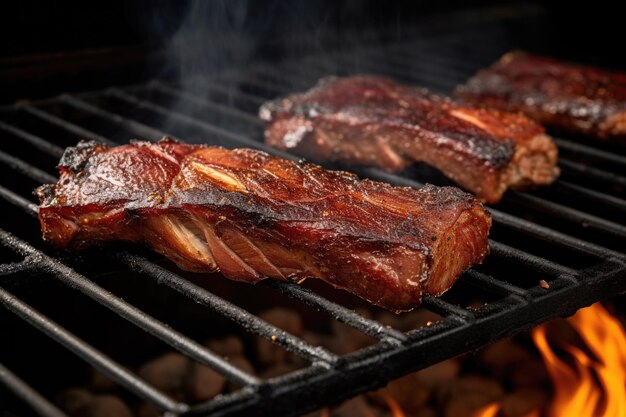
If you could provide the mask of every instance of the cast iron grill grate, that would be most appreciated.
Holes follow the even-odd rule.
[[[299,285],[277,282],[264,283],[270,290],[307,305],[378,340],[377,344],[343,356],[307,342],[181,276],[178,272],[130,251],[113,251],[102,256],[169,288],[251,333],[266,338],[306,360],[310,366],[266,381],[237,367],[199,343],[99,285],[37,241],[0,229],[0,244],[8,259],[0,265],[0,302],[7,309],[144,400],[173,415],[247,415],[263,413],[269,415],[296,415],[384,385],[387,381],[473,349],[556,316],[572,314],[575,310],[626,290],[626,226],[622,223],[626,212],[626,158],[607,145],[558,138],[563,176],[548,190],[508,193],[502,204],[491,209],[494,221],[490,257],[484,265],[465,272],[459,283],[490,294],[490,301],[479,307],[466,306],[453,297],[426,298],[422,307],[441,315],[442,321],[406,332],[385,326]],[[0,163],[11,176],[0,180],[1,207],[19,209],[20,222],[36,222],[36,207],[27,188],[16,185],[18,178],[33,184],[55,182],[51,167],[31,162],[39,153],[54,161],[68,144],[57,139],[62,136],[95,139],[114,144],[136,137],[155,140],[165,135],[233,147],[248,146],[293,159],[262,144],[262,125],[255,114],[261,102],[279,95],[308,88],[322,75],[362,72],[381,74],[447,92],[478,68],[489,63],[505,50],[505,45],[487,41],[491,32],[483,30],[361,49],[351,54],[333,53],[275,65],[260,63],[244,71],[188,80],[196,88],[158,80],[137,86],[113,88],[76,95],[66,94],[40,102],[15,104],[0,111],[0,133],[20,146],[0,148]],[[13,294],[10,279],[18,274],[43,272],[103,306],[197,362],[209,366],[242,388],[232,393],[220,395],[206,403],[190,406],[157,390],[115,360]],[[0,382],[40,414],[52,416],[65,415],[1,364]],[[358,169],[359,175],[403,186],[419,187],[423,184],[411,178],[424,173],[418,170],[395,175],[375,169]],[[549,281],[550,289],[540,288],[538,276]],[[427,178],[439,180],[435,173],[427,172]],[[106,269],[107,259],[99,267]]]

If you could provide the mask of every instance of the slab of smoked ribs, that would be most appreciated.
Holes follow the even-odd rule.
[[[606,71],[595,68],[576,65],[554,59],[532,55],[522,52],[513,52],[504,55],[501,59],[490,67],[480,71],[464,85],[457,89],[456,95],[466,101],[511,111],[520,111],[543,124],[576,133],[594,136],[601,139],[612,140],[626,144],[626,74]]]
[[[353,76],[344,78],[331,77],[323,79],[311,90],[266,103],[260,108],[260,118],[266,121],[265,140],[270,145],[320,162],[337,161],[348,164],[374,166],[393,171],[403,169],[415,161],[421,161],[433,166],[462,186],[487,202],[498,202],[507,188],[550,183],[558,176],[556,147],[540,126],[521,115],[459,105],[446,98],[429,93],[425,89],[410,87],[383,78],[371,76]]]
[[[249,149],[228,150],[224,148],[182,144],[165,139],[157,143],[139,142],[114,148],[92,142],[82,142],[76,147],[67,149],[60,163],[60,178],[57,184],[41,186],[37,191],[41,203],[39,213],[44,239],[58,247],[79,248],[109,240],[120,240],[145,243],[186,270],[201,272],[221,271],[227,278],[254,283],[266,278],[295,281],[309,277],[318,278],[376,304],[394,311],[408,310],[420,304],[422,294],[439,295],[451,287],[462,272],[485,257],[488,250],[488,234],[491,223],[490,215],[476,198],[455,188],[428,186],[421,189],[401,188],[367,180],[361,181],[351,174],[327,170],[315,165],[293,162]]]

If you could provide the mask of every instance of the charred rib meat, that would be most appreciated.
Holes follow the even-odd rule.
[[[110,240],[143,242],[173,261],[182,269],[201,272],[221,271],[227,278],[253,283],[263,279],[296,280],[308,277],[318,278],[390,310],[407,310],[419,305],[423,293],[438,295],[447,290],[462,272],[485,257],[488,249],[487,237],[491,222],[489,214],[475,198],[455,188],[427,186],[420,190],[401,188],[367,180],[361,181],[351,174],[325,170],[315,165],[292,162],[250,149],[236,149],[182,144],[166,139],[156,143],[138,142],[114,148],[92,142],[84,142],[66,151],[60,163],[60,178],[57,184],[41,186],[37,191],[41,203],[39,213],[44,239],[58,247],[79,248]]]
[[[513,52],[505,55],[489,68],[480,71],[464,85],[457,89],[457,96],[465,100],[510,111],[520,111],[543,124],[573,132],[626,143],[626,75],[568,63],[554,59],[531,55],[523,52]]]
[[[325,78],[309,91],[266,103],[260,108],[260,117],[266,121],[265,139],[269,145],[319,161],[337,161],[349,164],[374,166],[393,171],[403,169],[415,161],[421,161],[435,167],[462,186],[488,202],[497,202],[507,188],[551,183],[559,173],[556,167],[557,151],[555,145],[540,126],[520,115],[458,105],[450,100],[430,93],[423,89],[408,87],[384,78],[369,76],[354,76],[345,78]]]

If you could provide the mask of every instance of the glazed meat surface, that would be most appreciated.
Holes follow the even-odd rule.
[[[551,183],[559,173],[556,167],[557,151],[555,145],[540,126],[521,115],[460,105],[422,89],[405,86],[387,79],[371,76],[354,76],[343,78],[330,77],[322,80],[312,90],[263,104],[259,116],[266,122],[265,139],[269,145],[318,161],[337,161],[348,164],[374,166],[392,171],[401,170],[416,161],[424,162],[436,168],[465,188],[488,202],[498,202],[507,188]]]
[[[479,201],[456,188],[428,186],[418,190],[358,179],[353,174],[326,170],[315,165],[293,162],[248,149],[229,150],[219,147],[188,145],[165,139],[157,143],[139,142],[113,148],[93,142],[82,142],[76,147],[67,149],[60,163],[60,178],[57,184],[45,185],[36,190],[40,200],[39,216],[44,238],[56,247],[77,249],[112,239],[145,243],[177,264],[181,269],[200,272],[220,271],[230,279],[252,283],[268,278],[298,282],[304,278],[318,278],[392,311],[408,310],[419,305],[423,293],[439,295],[448,289],[462,272],[486,256],[491,217]]]
[[[490,67],[480,71],[463,86],[458,88],[456,94],[466,101],[511,111],[521,111],[542,124],[603,139],[626,143],[626,75],[568,63],[554,59],[536,56],[522,52],[513,52],[504,55],[501,59]]]

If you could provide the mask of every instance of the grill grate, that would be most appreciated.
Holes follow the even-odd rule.
[[[626,290],[626,254],[622,253],[626,229],[620,222],[626,209],[624,195],[626,159],[607,146],[556,138],[563,156],[559,163],[565,175],[547,192],[509,192],[502,205],[492,209],[495,236],[490,241],[492,252],[485,265],[466,272],[459,282],[491,294],[494,300],[476,309],[460,305],[454,299],[425,297],[423,307],[444,317],[432,325],[406,332],[393,329],[295,284],[269,281],[262,286],[311,307],[376,339],[379,343],[342,357],[319,346],[314,346],[138,254],[124,251],[104,255],[179,293],[255,335],[269,339],[308,361],[309,367],[265,381],[238,368],[205,347],[106,290],[59,259],[0,228],[0,245],[23,260],[0,264],[0,302],[7,309],[143,399],[172,414],[250,415],[252,409],[270,415],[295,415],[378,387],[395,378],[473,349],[556,316],[572,314],[577,309]],[[25,146],[57,159],[64,148],[51,139],[64,132],[68,135],[97,139],[112,144],[128,140],[123,132],[153,140],[165,135],[199,139],[229,147],[249,146],[294,160],[293,156],[266,147],[262,142],[262,125],[255,115],[258,105],[268,98],[309,87],[320,75],[360,72],[378,73],[446,92],[504,51],[497,43],[480,44],[491,35],[486,29],[467,33],[363,49],[351,55],[337,53],[276,65],[258,64],[245,72],[192,81],[202,87],[202,94],[188,93],[182,85],[157,80],[141,85],[73,95],[67,94],[37,103],[21,103],[0,111],[0,131]],[[242,388],[195,407],[182,403],[155,389],[120,364],[12,294],[10,279],[19,273],[44,271],[201,364],[211,367]],[[0,381],[41,415],[58,416],[63,414],[1,364]],[[0,162],[15,175],[41,184],[56,180],[41,167],[9,152],[0,151]],[[37,206],[8,180],[0,184],[0,196],[6,205],[19,208],[27,220],[36,215]],[[405,176],[370,168],[357,170],[361,176],[405,186],[419,187],[423,184]],[[549,290],[538,287],[538,275],[550,281]],[[565,204],[572,195],[579,205]],[[479,51],[467,47],[474,44],[484,47]],[[34,127],[19,118],[28,117]]]

